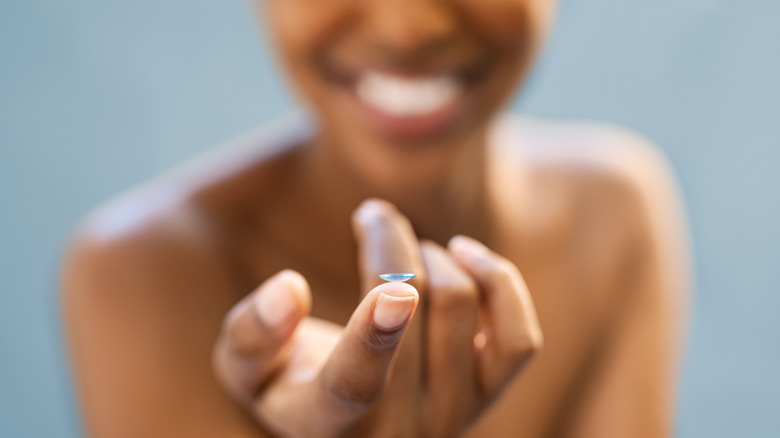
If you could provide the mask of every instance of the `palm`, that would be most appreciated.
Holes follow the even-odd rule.
[[[289,391],[295,387],[312,381],[328,360],[331,352],[338,342],[345,327],[318,318],[308,317],[302,321],[293,337],[289,358],[279,371],[279,375],[267,389],[267,397],[273,397],[282,391]]]

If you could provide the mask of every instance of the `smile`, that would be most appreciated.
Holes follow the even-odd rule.
[[[406,141],[428,140],[448,132],[462,120],[467,109],[471,89],[463,77],[450,71],[439,73],[413,73],[366,69],[355,75],[349,86],[357,117],[369,128],[386,137]]]
[[[363,104],[389,116],[400,117],[422,117],[433,114],[445,108],[454,102],[465,93],[463,84],[451,75],[436,75],[412,77],[395,75],[377,71],[368,71],[359,76],[355,86],[356,94]]]
[[[315,67],[336,94],[332,97],[346,104],[344,108],[353,125],[398,144],[413,144],[438,142],[458,132],[474,115],[480,105],[479,98],[484,84],[494,69],[497,59],[492,52],[485,50],[476,55],[461,55],[459,59],[440,57],[416,64],[408,62],[389,62],[383,59],[370,63],[352,62],[331,57],[315,58]]]

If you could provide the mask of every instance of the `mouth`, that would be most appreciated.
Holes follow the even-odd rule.
[[[445,108],[453,103],[464,94],[464,85],[454,77],[450,75],[436,75],[413,77],[406,77],[378,71],[370,71],[361,75],[356,82],[355,93],[358,99],[365,105],[390,117],[403,118],[416,118],[428,116]]]
[[[366,71],[358,77],[352,89],[352,94],[367,125],[371,128],[390,138],[408,141],[428,139],[442,133],[452,126],[463,112],[467,94],[467,89],[464,83],[455,76],[446,74],[405,76],[379,71]]]
[[[484,62],[471,63],[469,68],[428,70],[402,68],[370,68],[354,69],[348,74],[338,74],[337,85],[341,91],[346,91],[353,120],[387,139],[413,142],[432,140],[448,134],[474,110],[475,90],[487,75],[491,62]]]

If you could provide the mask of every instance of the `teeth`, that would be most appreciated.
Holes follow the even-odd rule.
[[[356,89],[358,97],[366,103],[385,113],[395,116],[419,116],[431,113],[443,107],[451,102],[462,92],[460,84],[452,77],[444,75],[419,78],[400,77],[376,72],[369,72],[362,75],[358,81]]]

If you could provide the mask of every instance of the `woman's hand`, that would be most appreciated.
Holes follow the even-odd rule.
[[[215,366],[218,377],[230,394],[248,407],[264,427],[277,435],[297,437],[370,436],[456,436],[462,434],[541,346],[542,338],[531,298],[516,267],[472,239],[456,236],[445,249],[430,241],[419,244],[407,220],[388,203],[373,200],[365,202],[355,213],[353,223],[360,250],[360,268],[365,295],[345,328],[308,316],[311,298],[307,284],[300,275],[289,270],[276,275],[235,306],[225,320],[223,332],[215,348]],[[419,275],[409,283],[383,283],[377,275],[388,272],[411,272]],[[417,289],[422,293],[419,309]]]

